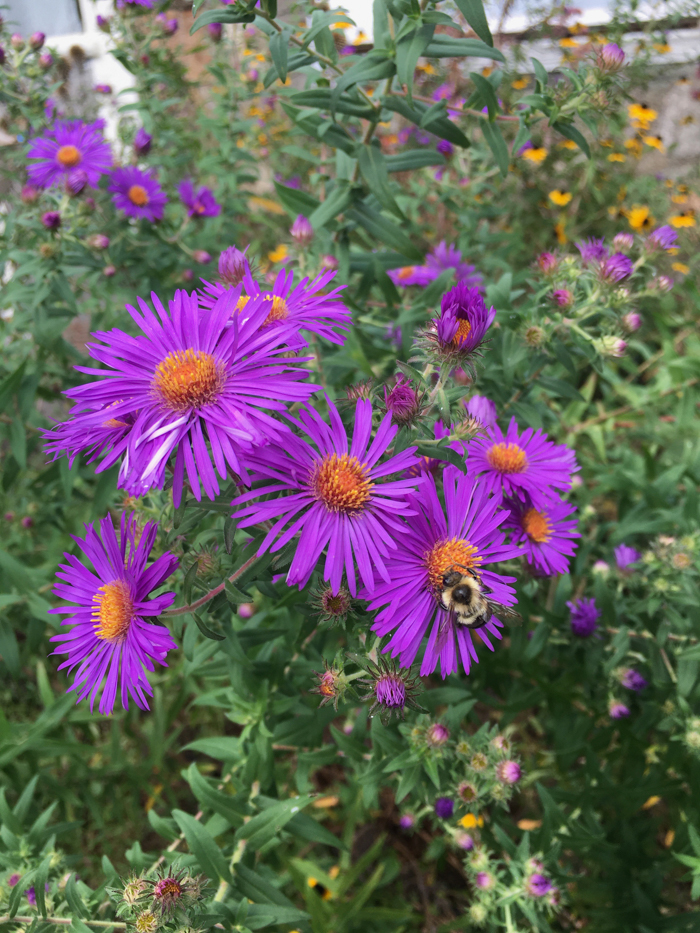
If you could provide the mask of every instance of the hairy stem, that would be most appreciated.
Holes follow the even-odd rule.
[[[220,593],[224,591],[227,582],[233,583],[258,560],[259,555],[255,554],[243,564],[226,580],[191,604],[174,609],[166,610],[162,615],[166,617],[172,617],[182,615],[193,612],[214,598]]]

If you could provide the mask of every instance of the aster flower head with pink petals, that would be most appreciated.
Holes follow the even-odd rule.
[[[75,670],[73,687],[80,701],[89,696],[91,711],[100,692],[99,713],[112,713],[119,687],[123,708],[128,709],[130,698],[142,709],[149,709],[147,697],[153,694],[146,673],[155,671],[154,662],[164,666],[167,652],[176,646],[167,628],[146,621],[159,615],[172,604],[175,594],[171,592],[150,599],[150,594],[161,586],[177,567],[178,559],[167,551],[147,567],[147,562],[154,545],[158,526],[148,522],[140,532],[134,515],[123,514],[118,538],[110,516],[99,522],[98,527],[87,525],[85,538],[71,536],[93,567],[92,571],[76,556],[65,553],[67,563],[60,566],[54,594],[70,602],[69,606],[50,609],[50,613],[68,615],[61,624],[71,628],[50,638],[58,646],[52,654],[68,656],[57,669]]]
[[[132,166],[115,169],[111,174],[111,181],[108,189],[113,195],[113,200],[115,207],[123,212],[126,216],[148,220],[154,222],[162,219],[165,206],[168,200],[167,196],[158,183],[155,172],[151,170],[144,170]]]
[[[302,347],[307,344],[299,333],[304,330],[323,338],[334,344],[344,344],[351,320],[351,313],[339,296],[345,286],[339,286],[327,292],[324,291],[337,273],[331,270],[325,271],[310,282],[307,277],[294,286],[294,272],[282,268],[277,275],[271,292],[262,292],[259,285],[253,278],[244,255],[239,253],[236,262],[243,265],[241,280],[246,293],[238,297],[233,313],[243,321],[248,317],[248,302],[262,298],[268,308],[268,316],[262,321],[265,329],[283,325],[291,338],[296,336],[298,345]],[[224,283],[209,283],[205,281],[200,303],[205,308],[211,307],[228,289]]]
[[[66,181],[67,177],[77,169],[85,173],[85,182],[92,186],[96,186],[101,176],[110,170],[112,163],[112,156],[110,147],[103,137],[104,122],[100,120],[90,124],[79,121],[57,122],[48,134],[34,140],[28,152],[28,158],[37,160],[29,165],[27,169],[29,180],[40,187],[49,187]]]
[[[395,540],[396,547],[387,562],[388,578],[364,597],[370,600],[369,610],[378,612],[372,630],[381,637],[393,634],[385,649],[406,668],[413,663],[427,634],[427,642],[420,671],[421,675],[431,674],[440,663],[442,678],[457,671],[460,658],[466,674],[478,659],[472,631],[456,623],[454,615],[442,606],[443,575],[456,565],[477,570],[487,596],[507,607],[515,603],[514,579],[486,568],[490,564],[515,557],[520,551],[505,541],[505,532],[500,528],[508,513],[500,509],[500,497],[490,496],[484,485],[449,465],[443,475],[445,506],[441,505],[434,477],[428,473],[422,477],[416,493],[408,498],[409,513]],[[502,624],[494,615],[479,631],[479,639],[492,651],[491,637],[500,639]]]
[[[203,315],[195,294],[178,291],[166,309],[154,293],[151,297],[155,311],[139,297],[137,309],[127,304],[127,310],[142,334],[134,337],[116,329],[94,335],[102,342],[88,345],[91,356],[107,368],[79,368],[97,379],[65,393],[76,402],[71,421],[48,434],[51,451],[108,453],[97,472],[121,458],[119,486],[135,496],[164,486],[166,466],[173,456],[173,500],[178,506],[186,476],[195,497],[213,499],[219,494],[219,477],[236,474],[247,480],[246,458],[253,448],[283,435],[288,430],[269,413],[286,411],[286,402],[304,402],[317,387],[306,382],[305,358],[287,357],[286,331],[261,328],[269,309],[262,297],[251,299],[246,320],[231,319],[241,286],[216,301],[207,315]]]
[[[568,490],[571,486],[571,476],[579,467],[573,450],[567,446],[553,444],[542,431],[528,428],[520,434],[514,417],[504,435],[496,424],[488,430],[485,438],[477,438],[469,444],[467,461],[470,472],[481,476],[480,480],[488,490],[531,503],[537,509],[547,508],[555,494],[553,490]]]
[[[289,433],[281,443],[271,443],[248,458],[256,487],[235,499],[233,505],[244,506],[236,513],[241,529],[270,520],[273,525],[261,544],[260,553],[280,550],[297,536],[296,549],[287,576],[287,585],[305,587],[325,550],[324,577],[337,593],[345,574],[351,595],[357,595],[356,566],[365,589],[372,593],[377,577],[389,582],[388,558],[403,527],[401,520],[410,510],[405,496],[416,486],[416,478],[384,479],[402,473],[416,461],[414,447],[381,461],[398,430],[388,413],[382,420],[372,441],[372,404],[364,399],[356,402],[353,434],[350,440],[335,405],[328,399],[330,425],[323,421],[317,410],[305,405],[297,418],[287,417],[300,434]],[[273,493],[273,498],[260,499]]]
[[[577,520],[570,517],[577,511],[573,505],[554,497],[543,507],[536,509],[530,503],[517,500],[506,500],[505,507],[510,509],[510,514],[503,527],[511,529],[511,540],[513,544],[520,545],[526,558],[539,572],[549,575],[569,572],[569,558],[575,553],[577,546],[575,539],[580,538],[580,534],[576,531]]]

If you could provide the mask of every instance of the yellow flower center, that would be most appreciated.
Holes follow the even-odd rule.
[[[487,454],[487,459],[490,465],[496,470],[502,473],[521,473],[526,470],[528,463],[527,457],[524,450],[516,444],[510,443],[497,443],[492,446]]]
[[[283,297],[275,295],[273,296],[267,295],[266,300],[272,300],[272,309],[269,313],[264,323],[266,325],[279,321],[285,320],[289,315],[287,303]]]
[[[407,266],[399,269],[397,276],[399,280],[403,280],[409,278],[414,272],[415,266]]]
[[[471,323],[465,319],[459,319],[457,331],[452,340],[452,346],[459,347],[464,340],[466,340],[472,329]]]
[[[118,579],[100,587],[93,597],[93,605],[92,618],[95,634],[97,638],[108,641],[123,641],[127,634],[134,614],[133,601],[128,583],[122,579]]]
[[[59,148],[56,154],[56,157],[59,164],[65,168],[71,168],[77,165],[81,162],[81,152],[73,145],[64,145]]]
[[[201,408],[216,401],[225,383],[225,375],[223,369],[213,356],[205,352],[188,349],[184,351],[172,351],[158,366],[151,386],[166,406],[175,411],[185,411],[192,408]]]
[[[128,189],[127,196],[132,203],[136,206],[142,207],[148,204],[150,199],[146,190],[142,185],[133,185]]]
[[[443,576],[451,567],[464,568],[471,568],[479,565],[482,559],[478,554],[477,548],[464,539],[454,538],[437,542],[424,556],[424,563],[428,572],[429,586],[437,596],[443,588]]]
[[[551,536],[551,527],[548,519],[543,513],[533,508],[531,508],[524,513],[521,520],[521,526],[530,539],[537,543],[544,543],[548,541]]]
[[[327,456],[315,466],[311,481],[311,488],[315,497],[331,512],[356,513],[362,511],[370,498],[374,483],[368,478],[369,468],[355,457],[344,454],[339,457],[336,453]]]

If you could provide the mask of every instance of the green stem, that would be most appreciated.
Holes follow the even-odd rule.
[[[21,916],[17,915],[13,917],[6,915],[0,917],[0,925],[7,923],[14,923],[33,924],[37,922],[51,923],[57,925],[71,926],[72,918],[56,917],[39,917],[39,915],[29,916]],[[87,919],[80,921],[89,926],[104,928],[113,928],[126,929],[127,925],[124,921],[100,921]]]
[[[172,617],[192,613],[224,591],[227,582],[234,583],[248,569],[258,560],[259,555],[255,554],[236,570],[228,579],[211,590],[199,599],[189,605],[165,611],[162,615],[166,617]]]

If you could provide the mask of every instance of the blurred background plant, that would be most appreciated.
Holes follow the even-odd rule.
[[[344,12],[308,3],[278,17],[274,1],[199,4],[193,15],[140,0],[99,19],[116,57],[134,78],[134,99],[114,99],[115,131],[108,140],[115,169],[95,183],[69,172],[52,188],[32,182],[29,151],[62,120],[94,121],[111,88],[76,102],[66,95],[61,59],[39,40],[2,28],[3,196],[0,403],[2,544],[0,560],[0,921],[22,927],[70,923],[79,933],[104,927],[308,931],[505,929],[695,930],[698,840],[698,504],[697,171],[663,179],[638,169],[645,152],[660,152],[659,117],[640,89],[651,77],[650,48],[667,40],[654,24],[633,57],[618,48],[633,11],[620,10],[604,34],[582,29],[561,9],[539,21],[566,59],[549,74],[540,61],[521,61],[491,32],[480,4],[374,0],[374,40],[356,37]],[[117,489],[117,466],[99,473],[81,457],[46,462],[41,433],[68,415],[62,391],[85,383],[90,331],[132,327],[124,304],[237,277],[235,243],[265,288],[286,268],[297,278],[336,269],[353,322],[343,346],[314,338],[312,374],[333,399],[368,397],[400,425],[394,452],[417,442],[427,470],[463,460],[460,446],[493,422],[537,429],[574,448],[581,468],[570,494],[581,537],[567,573],[544,572],[537,559],[512,561],[523,622],[466,674],[421,676],[384,665],[365,601],[327,592],[318,572],[302,592],[288,587],[268,558],[239,574],[250,538],[229,519],[233,485],[213,503],[189,498],[175,511],[169,492],[154,490],[137,500]],[[178,607],[219,591],[196,612],[169,617],[180,650],[154,675],[151,713],[118,709],[108,718],[76,704],[47,641],[56,630],[50,592],[61,555],[87,522],[126,510],[161,524],[156,550],[179,556]],[[457,361],[416,356],[416,343],[445,292],[458,282],[479,287],[497,313],[475,377]],[[208,67],[195,76],[174,32],[190,28]],[[136,184],[160,207],[150,218],[128,194]]]

